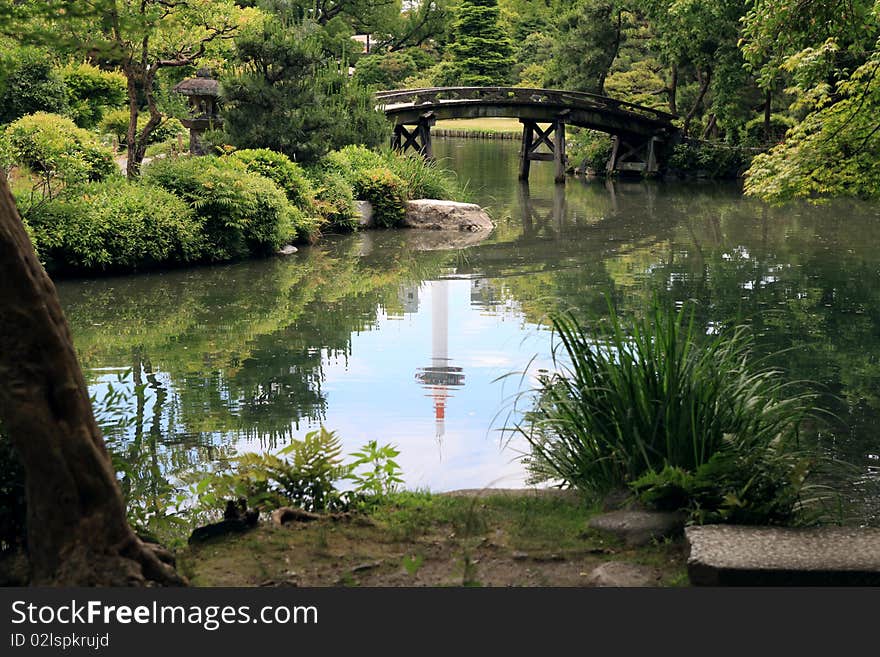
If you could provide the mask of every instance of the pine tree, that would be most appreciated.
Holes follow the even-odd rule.
[[[499,24],[499,11],[497,0],[464,0],[459,7],[453,27],[455,41],[449,48],[452,54],[454,68],[460,84],[467,86],[493,86],[502,85],[510,81],[514,63],[512,56],[512,42]]]

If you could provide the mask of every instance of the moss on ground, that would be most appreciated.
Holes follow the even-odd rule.
[[[597,511],[573,495],[503,495],[463,496],[402,493],[366,514],[356,514],[344,520],[331,520],[275,526],[267,522],[247,534],[231,536],[188,548],[178,555],[179,569],[197,586],[571,586],[585,585],[593,569],[608,560],[640,564],[655,569],[659,585],[676,586],[686,584],[685,553],[682,541],[660,542],[639,549],[628,548],[587,529],[587,519]]]

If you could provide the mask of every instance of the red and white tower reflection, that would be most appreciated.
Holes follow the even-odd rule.
[[[439,440],[445,433],[446,401],[451,397],[450,388],[463,386],[465,377],[460,367],[452,367],[448,352],[448,306],[449,282],[445,280],[431,282],[432,312],[432,351],[431,366],[420,368],[415,377],[429,392],[434,401],[436,436]]]

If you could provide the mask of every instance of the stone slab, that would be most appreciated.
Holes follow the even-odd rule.
[[[612,535],[625,543],[628,547],[635,547],[645,545],[656,539],[672,538],[680,535],[684,527],[685,518],[683,514],[672,512],[666,512],[631,510],[620,510],[598,515],[590,519],[587,526],[592,529]]]
[[[593,569],[585,582],[588,586],[601,587],[654,587],[658,586],[662,575],[658,569],[643,565],[619,561],[611,561],[602,564]]]
[[[442,200],[425,199],[407,201],[406,214],[403,223],[404,227],[437,230],[452,230],[485,231],[489,232],[495,227],[488,214],[479,205]]]
[[[770,586],[815,586],[880,585],[880,529],[835,527],[811,528],[785,528],[710,525],[686,528],[685,533],[690,549],[688,572],[691,584],[713,586],[761,585]]]

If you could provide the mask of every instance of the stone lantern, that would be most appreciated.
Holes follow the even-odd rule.
[[[187,119],[182,120],[183,125],[190,129],[190,152],[194,155],[205,155],[206,151],[202,139],[202,134],[207,130],[219,127],[222,123],[218,110],[218,98],[220,94],[219,82],[213,78],[210,69],[199,69],[194,78],[187,78],[174,86],[173,91],[188,97],[190,106],[189,115]]]

